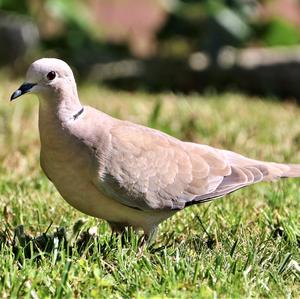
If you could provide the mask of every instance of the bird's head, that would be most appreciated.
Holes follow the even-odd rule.
[[[33,93],[43,98],[60,98],[63,94],[67,92],[71,95],[77,96],[76,83],[71,69],[68,64],[61,60],[53,58],[42,58],[32,63],[27,72],[25,82],[12,94],[10,99],[11,101],[27,93]]]

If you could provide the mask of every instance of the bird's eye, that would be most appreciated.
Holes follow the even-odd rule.
[[[52,80],[56,77],[56,73],[54,71],[50,71],[47,75],[47,79],[51,81]]]

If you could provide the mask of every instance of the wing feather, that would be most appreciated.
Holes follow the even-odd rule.
[[[124,121],[121,125],[116,125],[110,129],[111,139],[110,150],[106,157],[104,171],[102,164],[101,177],[98,169],[93,175],[92,180],[104,193],[125,205],[142,210],[152,210],[181,209],[188,205],[207,201],[224,195],[251,184],[280,175],[283,170],[274,164],[271,172],[270,166],[258,161],[249,159],[229,151],[219,150],[205,145],[183,142],[156,130],[132,124]]]

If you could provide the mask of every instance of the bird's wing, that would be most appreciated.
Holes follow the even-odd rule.
[[[181,209],[188,205],[209,200],[213,198],[220,197],[233,191],[248,185],[262,180],[267,171],[266,167],[252,160],[231,152],[223,151],[204,145],[182,142],[159,131],[125,122],[112,127],[110,131],[110,141],[111,145],[109,154],[106,154],[105,169],[93,174],[93,183],[109,196],[127,206],[143,210],[156,210]],[[241,162],[236,161],[232,162],[234,158]]]

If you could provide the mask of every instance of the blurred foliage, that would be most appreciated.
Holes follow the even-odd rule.
[[[21,14],[29,14],[30,12],[28,8],[28,2],[26,1],[22,1],[12,0],[14,1],[6,0],[0,0],[0,6],[2,10],[6,10],[15,12]]]
[[[174,90],[175,87],[184,91],[203,88],[197,83],[199,78],[186,75],[192,55],[197,52],[205,52],[208,56],[207,68],[219,70],[219,56],[226,45],[237,48],[287,46],[300,44],[300,3],[295,0],[272,0],[268,1],[248,0],[135,0],[88,0],[84,1],[68,0],[29,0],[25,1],[13,0],[0,0],[0,22],[2,13],[16,16],[21,15],[31,20],[39,30],[40,37],[39,56],[53,56],[69,61],[82,77],[91,79],[91,74],[99,72],[92,79],[106,81],[118,76],[118,69],[123,69],[119,77],[123,81],[115,81],[118,87],[125,85],[127,89],[135,89],[139,83],[133,82],[132,88],[130,83],[126,81],[127,77],[141,78],[142,84],[157,90],[161,86]],[[143,60],[145,77],[142,77],[138,70],[134,73],[130,68],[126,73],[135,75],[123,75],[125,67],[113,63],[123,61],[130,62],[132,58]],[[201,79],[202,84],[217,86],[220,82],[220,72],[214,72]],[[29,56],[26,62],[24,58],[17,60],[27,66],[33,59]],[[104,74],[100,74],[102,65],[109,65]],[[14,49],[17,38],[13,38],[10,48]],[[104,76],[110,72],[108,79]],[[34,57],[38,56],[35,50]]]
[[[275,19],[273,20],[267,24],[265,31],[262,37],[266,45],[270,46],[274,46],[281,45],[288,46],[292,45],[299,44],[300,40],[300,32],[298,28],[292,24],[288,23],[287,21],[280,19]]]
[[[218,0],[214,1],[202,0],[152,0],[165,14],[165,20],[155,35],[156,50],[150,54],[171,57],[184,57],[198,50],[205,50],[211,53],[215,53],[226,44],[239,47],[256,44],[268,46],[285,45],[291,45],[299,43],[300,37],[300,31],[298,27],[287,20],[284,16],[274,15],[270,17],[265,17],[262,12],[266,9],[265,3],[269,3],[274,1],[261,1],[249,0],[245,1],[233,0]],[[96,8],[102,6],[106,1],[49,0],[45,1],[31,0],[24,1],[14,0],[0,0],[0,7],[2,11],[8,11],[24,15],[30,16],[39,28],[44,49],[50,49],[63,57],[69,53],[80,65],[80,60],[97,60],[104,61],[119,57],[137,54],[128,45],[132,37],[112,41],[105,32],[106,29]],[[114,0],[111,7],[104,6],[112,14],[116,12],[112,6],[122,2]],[[127,6],[134,6],[138,2],[126,0]],[[79,51],[82,58],[75,56]],[[139,39],[134,42],[139,44]],[[148,0],[144,0],[145,5]]]

